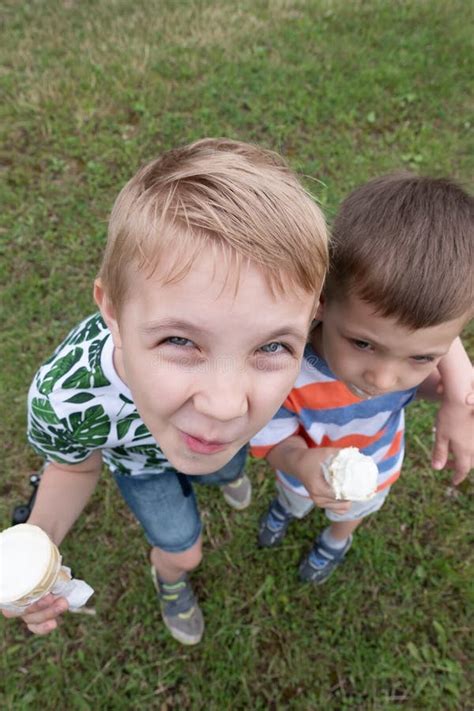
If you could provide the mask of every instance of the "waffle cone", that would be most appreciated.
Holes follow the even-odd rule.
[[[51,541],[50,560],[47,568],[42,578],[35,587],[35,588],[18,600],[14,601],[18,606],[25,606],[36,600],[49,592],[53,587],[60,573],[61,563],[61,557],[58,549],[55,544]]]

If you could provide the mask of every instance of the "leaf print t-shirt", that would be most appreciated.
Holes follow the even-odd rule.
[[[73,464],[83,461],[96,450],[101,450],[104,461],[113,472],[132,475],[175,471],[146,427],[136,409],[130,391],[117,374],[113,362],[113,341],[109,330],[98,313],[85,320],[67,336],[48,361],[39,369],[30,388],[28,400],[28,439],[37,452],[50,461]]]

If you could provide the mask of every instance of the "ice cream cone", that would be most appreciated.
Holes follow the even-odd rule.
[[[61,557],[58,549],[41,528],[28,524],[21,524],[5,530],[0,535],[0,604],[13,605],[20,607],[27,606],[49,592],[53,587],[60,573],[61,565]]]

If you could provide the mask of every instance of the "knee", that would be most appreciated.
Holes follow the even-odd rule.
[[[189,572],[195,569],[200,564],[202,557],[202,544],[200,536],[198,540],[191,548],[184,551],[174,553],[163,550],[157,547],[152,548],[150,558],[153,565],[160,571],[171,571],[175,573],[180,571],[185,572]]]
[[[200,538],[191,548],[186,551],[176,554],[179,558],[179,563],[181,568],[186,571],[191,571],[195,569],[200,563],[202,559],[202,546]]]

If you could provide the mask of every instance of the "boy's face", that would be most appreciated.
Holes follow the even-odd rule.
[[[190,272],[178,282],[162,285],[160,268],[149,279],[138,269],[129,274],[131,288],[118,317],[109,303],[100,283],[96,283],[95,295],[103,316],[112,332],[115,347],[114,362],[118,373],[131,390],[135,404],[143,420],[174,467],[187,474],[211,473],[224,465],[260,429],[269,421],[289,392],[297,375],[311,319],[314,313],[314,296],[290,289],[285,295],[272,296],[262,273],[254,266],[243,267],[237,290],[232,275],[226,284],[226,269],[221,267],[209,250],[204,249]]]
[[[313,337],[313,346],[324,357],[336,377],[345,383],[354,394],[362,398],[368,398],[414,387],[424,381],[449,349],[453,340],[459,335],[466,320],[464,316],[439,325],[413,331],[401,325],[393,318],[380,316],[374,313],[374,307],[353,295],[339,301],[333,299],[319,306],[317,317],[322,323],[316,330]]]

